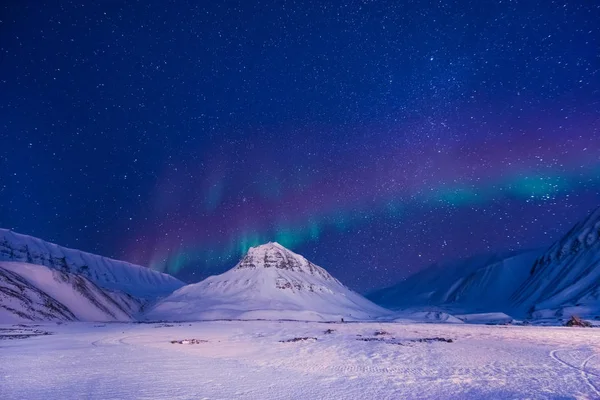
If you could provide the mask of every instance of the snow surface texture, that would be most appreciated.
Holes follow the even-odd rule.
[[[82,275],[101,287],[124,292],[140,298],[152,300],[158,297],[164,297],[185,284],[169,275],[152,270],[148,268],[76,250],[66,248],[32,237],[15,233],[5,229],[0,229],[0,261],[19,261],[31,264],[37,264],[61,271]]]
[[[528,251],[528,252],[478,256],[455,262],[436,264],[417,273],[396,285],[373,292],[367,295],[369,299],[385,307],[396,309],[400,309],[408,307],[424,307],[431,306],[464,313],[512,311],[510,297],[529,275],[529,271],[540,251]]]
[[[40,321],[130,321],[140,308],[141,303],[130,295],[119,292],[112,292],[101,288],[82,276],[55,270],[39,265],[11,262],[0,262],[0,323],[8,323]]]
[[[243,259],[232,269],[220,275],[210,277],[199,283],[185,286],[160,302],[146,314],[148,320],[169,320],[252,319],[339,320],[343,318],[347,320],[374,319],[391,313],[347,288],[322,268],[276,243],[270,243],[251,248]]]
[[[72,323],[40,326],[29,329],[48,331],[54,334],[23,339],[0,340],[0,396],[3,400],[24,399],[246,399],[554,399],[600,399],[600,330],[591,328],[529,327],[441,324],[277,322],[273,321],[214,321],[177,324],[96,324]],[[28,328],[0,325],[0,336],[24,334]],[[309,340],[289,341],[295,338],[317,338]],[[453,339],[450,343],[434,339]]]

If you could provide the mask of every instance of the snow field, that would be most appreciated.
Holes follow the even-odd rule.
[[[4,399],[51,399],[74,398],[105,399],[291,399],[298,398],[347,399],[366,398],[389,399],[514,399],[600,399],[600,330],[587,328],[494,326],[458,324],[330,323],[284,321],[212,321],[204,322],[158,324],[86,323],[50,324],[34,328],[50,331],[53,335],[0,341],[0,396]],[[415,340],[436,337],[453,339],[452,343],[434,341],[421,343]],[[170,341],[186,339],[208,340],[197,344],[174,344]],[[316,341],[279,342],[300,337],[316,337]],[[13,329],[9,324],[1,329]]]

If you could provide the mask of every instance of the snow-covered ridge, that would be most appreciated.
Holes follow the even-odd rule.
[[[428,306],[441,307],[447,310],[465,312],[488,312],[507,311],[511,310],[510,299],[511,294],[524,282],[535,259],[541,252],[535,250],[526,252],[485,255],[472,257],[464,260],[433,265],[415,274],[393,286],[375,291],[367,295],[368,298],[380,305],[394,309]]]
[[[537,320],[546,319],[555,321],[568,319],[573,315],[600,320],[600,207],[576,225],[565,235],[546,250],[493,255],[485,257],[476,257],[453,263],[436,264],[417,273],[396,285],[370,293],[367,297],[380,305],[394,309],[427,306],[439,307],[453,313],[480,313],[503,312],[515,317]]]
[[[33,237],[15,233],[5,229],[0,229],[0,261],[18,261],[33,264],[43,265],[56,270],[82,275],[101,287],[125,292],[137,297],[149,299],[165,296],[184,285],[184,283],[169,275],[141,266],[59,246]]]
[[[530,270],[530,276],[522,286],[517,290],[512,299],[516,307],[527,309],[532,317],[537,318],[556,317],[568,317],[574,314],[582,316],[596,316],[600,314],[600,207],[585,219],[574,226],[568,233],[555,243],[543,254],[537,259]]]
[[[600,208],[598,208],[584,220],[576,224],[568,233],[555,243],[540,257],[536,261],[530,273],[534,274],[537,270],[553,263],[559,263],[579,254],[581,252],[590,250],[593,245],[599,241],[600,237]]]
[[[261,246],[251,248],[235,267],[220,275],[210,277],[201,282],[183,287],[159,303],[147,313],[147,318],[153,320],[245,319],[288,319],[311,320],[368,319],[388,314],[388,311],[374,304],[346,287],[322,268],[276,243],[268,243]]]
[[[131,321],[139,311],[142,303],[130,295],[120,292],[113,292],[101,288],[82,276],[63,271],[54,270],[41,265],[13,262],[0,262],[0,323],[9,323],[35,321]]]

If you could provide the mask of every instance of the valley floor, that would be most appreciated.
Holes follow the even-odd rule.
[[[48,324],[24,327],[9,325],[0,326],[0,398],[5,399],[238,399],[476,399],[600,399],[600,329],[434,324],[362,323],[331,324],[282,321],[216,321],[174,324]],[[170,343],[185,339],[198,339],[199,343]],[[285,342],[296,337],[310,339]]]

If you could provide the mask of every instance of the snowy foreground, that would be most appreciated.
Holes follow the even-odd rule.
[[[129,399],[407,399],[460,399],[469,398],[492,399],[600,399],[600,329],[436,324],[360,323],[329,323],[276,321],[216,321],[176,324],[91,323],[49,324],[34,326],[0,325],[0,399]],[[305,340],[289,341],[295,338],[309,338]],[[198,339],[190,344],[184,339]]]

